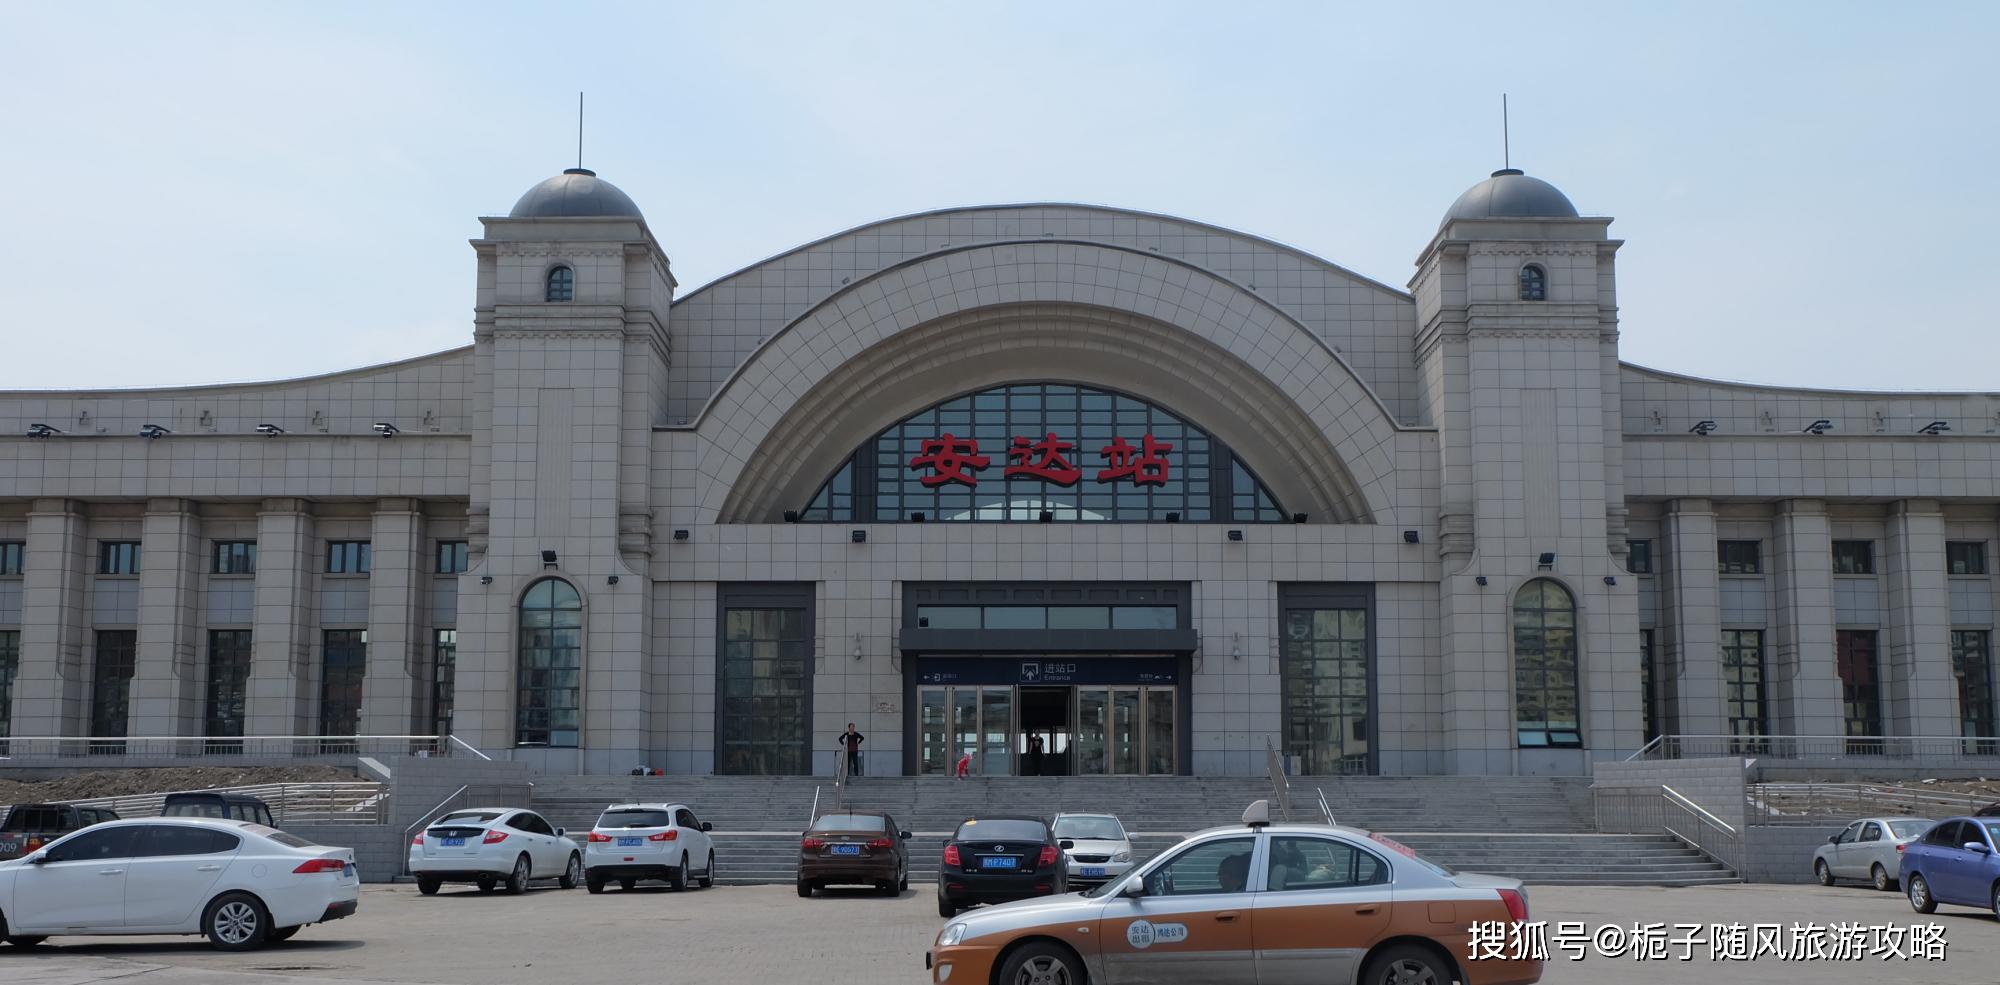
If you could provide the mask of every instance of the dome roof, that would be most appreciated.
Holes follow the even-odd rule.
[[[1449,208],[1440,225],[1459,219],[1513,218],[1526,217],[1576,218],[1580,213],[1562,192],[1547,182],[1526,175],[1518,169],[1503,169],[1468,189]]]
[[[510,213],[510,218],[579,217],[631,217],[643,219],[643,215],[630,197],[614,185],[597,177],[595,172],[581,168],[573,168],[541,182],[527,191],[515,204]]]

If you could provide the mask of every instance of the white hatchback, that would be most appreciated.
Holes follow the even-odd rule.
[[[600,893],[608,882],[618,882],[623,889],[631,890],[640,879],[666,880],[675,890],[686,889],[691,879],[704,889],[713,885],[717,864],[711,838],[712,824],[700,821],[689,807],[679,803],[615,804],[605,809],[588,836],[586,844],[586,883],[590,893]]]
[[[219,950],[247,950],[288,939],[308,924],[343,918],[357,911],[360,884],[351,849],[323,847],[253,822],[178,817],[107,821],[73,833],[19,859],[0,863],[0,935],[15,946],[33,946],[54,935],[204,934]]]
[[[582,879],[582,854],[563,829],[554,827],[534,811],[502,807],[451,810],[414,837],[409,848],[409,868],[422,895],[434,895],[444,882],[473,883],[484,893],[503,885],[511,894],[525,893],[532,880],[555,878],[562,889],[574,888]]]

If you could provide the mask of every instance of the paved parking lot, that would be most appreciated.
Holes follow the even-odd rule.
[[[718,985],[722,983],[923,983],[922,954],[939,926],[929,886],[921,886],[893,901],[857,893],[798,900],[789,886],[724,888],[680,894],[642,889],[634,893],[539,890],[522,897],[449,890],[431,899],[401,886],[366,888],[357,917],[306,930],[286,944],[247,954],[220,954],[195,938],[64,939],[30,952],[0,946],[0,981],[14,985],[299,985],[303,981],[533,985],[613,982]],[[1935,920],[1943,926],[1949,954],[1944,962],[1863,960],[1801,963],[1763,958],[1747,963],[1681,962],[1646,962],[1590,956],[1580,963],[1554,959],[1543,981],[1556,985],[1618,983],[1896,983],[1964,985],[2000,979],[2000,928],[1989,914],[1955,907],[1921,919],[1897,895],[1846,887],[1731,886],[1688,889],[1532,888],[1534,919],[1602,924],[1739,922],[1902,924]]]

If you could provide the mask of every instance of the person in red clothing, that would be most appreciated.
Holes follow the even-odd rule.
[[[968,775],[971,763],[972,752],[968,749],[957,762],[956,767],[956,779],[961,780],[965,779]]]

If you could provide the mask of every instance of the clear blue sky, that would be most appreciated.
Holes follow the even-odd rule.
[[[328,371],[458,346],[469,341],[477,215],[505,212],[524,189],[573,162],[575,92],[588,91],[586,162],[640,202],[687,291],[760,258],[871,219],[942,206],[1032,200],[1102,203],[1182,215],[1279,239],[1399,288],[1451,199],[1500,164],[1499,93],[1512,93],[1515,164],[1562,187],[1585,213],[1617,216],[1624,358],[1681,373],[1804,386],[2000,390],[1993,286],[2000,281],[2000,85],[1988,67],[2000,34],[2000,3],[1303,4],[1187,3],[108,4],[15,2],[4,10],[0,71],[8,106],[0,156],[0,265],[8,272],[0,387],[134,386],[263,379]]]

